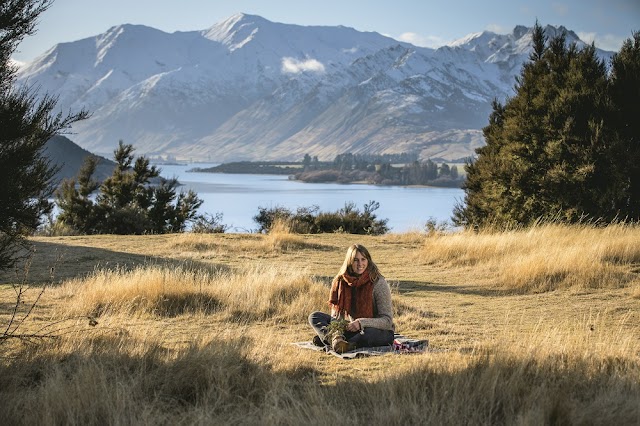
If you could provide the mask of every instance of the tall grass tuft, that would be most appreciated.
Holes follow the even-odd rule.
[[[207,233],[182,233],[175,236],[171,243],[172,247],[178,250],[182,250],[190,252],[217,252],[220,248],[220,244],[216,242],[216,238],[212,238],[212,235]]]
[[[587,225],[576,225],[542,224],[531,228],[498,232],[493,231],[474,233],[470,231],[448,234],[436,234],[427,238],[420,257],[429,263],[451,267],[468,266],[480,268],[493,278],[496,285],[505,289],[523,292],[537,292],[553,290],[559,288],[589,289],[628,285],[633,282],[638,282],[638,276],[630,270],[640,262],[640,227],[636,224],[615,224],[604,227],[595,227]]]
[[[98,270],[88,277],[70,280],[54,291],[57,297],[68,298],[68,302],[61,306],[58,316],[65,317],[85,316],[97,317],[105,315],[123,315],[139,317],[173,317],[186,314],[203,314],[220,313],[235,321],[251,319],[287,319],[298,318],[301,312],[308,312],[319,307],[326,296],[326,289],[303,271],[259,264],[238,272],[212,272],[200,269],[176,268],[165,266],[141,266],[130,271],[122,270]]]
[[[301,236],[292,232],[291,225],[288,220],[280,218],[276,218],[269,229],[268,234],[265,236],[263,241],[264,247],[267,251],[289,251],[304,248],[308,246],[304,241]]]

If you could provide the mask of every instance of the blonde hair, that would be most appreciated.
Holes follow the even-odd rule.
[[[352,265],[355,257],[358,252],[365,257],[368,262],[367,266],[367,270],[369,274],[372,281],[375,282],[382,275],[379,270],[377,266],[373,261],[369,252],[363,245],[358,244],[354,244],[348,247],[344,261],[336,277],[336,279],[346,273],[353,274]]]

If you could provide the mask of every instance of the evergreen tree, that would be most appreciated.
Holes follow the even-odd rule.
[[[164,179],[159,177],[160,170],[150,164],[148,159],[142,156],[134,160],[133,147],[120,141],[118,148],[114,152],[116,166],[111,176],[98,186],[91,178],[95,168],[95,159],[88,159],[79,174],[77,180],[68,180],[63,183],[56,196],[56,201],[61,211],[57,219],[79,233],[88,234],[102,233],[119,234],[130,234],[183,232],[189,222],[197,219],[197,209],[201,206],[202,202],[193,191],[177,193],[179,182],[175,179]],[[97,189],[99,192],[94,203],[89,196]]]
[[[77,179],[67,179],[62,182],[57,192],[56,196],[57,203],[60,210],[57,220],[68,225],[73,229],[82,234],[91,234],[97,232],[97,222],[98,218],[95,210],[93,201],[90,198],[91,194],[98,189],[99,183],[92,178],[98,163],[98,158],[90,155],[85,161],[78,174]]]
[[[586,218],[613,220],[623,211],[615,200],[621,198],[620,167],[626,169],[622,174],[628,176],[629,166],[621,163],[616,158],[611,129],[608,81],[606,65],[598,59],[593,45],[578,50],[574,44],[567,45],[564,33],[546,43],[543,29],[536,23],[533,34],[533,51],[516,81],[516,95],[508,100],[504,106],[495,100],[488,125],[483,129],[486,145],[476,151],[478,156],[475,162],[466,164],[467,177],[464,185],[465,195],[464,205],[457,205],[454,211],[454,223],[467,226],[529,224],[539,219],[554,218],[572,222]]]
[[[151,227],[147,210],[151,204],[153,189],[149,184],[150,180],[159,176],[159,172],[155,166],[149,168],[149,161],[143,157],[139,157],[134,164],[133,146],[119,141],[119,146],[114,152],[114,158],[116,162],[116,166],[111,176],[106,179],[100,187],[100,191],[96,198],[96,214],[99,218],[96,231],[103,233],[126,234],[142,234]]]
[[[489,206],[498,204],[504,190],[500,183],[501,173],[500,163],[498,159],[502,142],[501,133],[504,123],[504,106],[494,98],[492,105],[492,112],[489,117],[489,125],[484,128],[483,132],[486,144],[475,151],[478,155],[476,161],[466,160],[465,169],[467,173],[463,188],[465,192],[465,205],[455,204],[453,215],[454,223],[465,226],[477,226],[483,224],[487,221],[487,212],[491,210]],[[494,218],[499,212],[494,210]]]
[[[457,180],[459,176],[459,174],[458,169],[456,165],[452,165],[450,171],[450,176],[452,180]]]
[[[15,88],[16,69],[11,62],[11,57],[18,45],[25,37],[34,33],[38,17],[51,6],[53,0],[3,0],[0,4],[0,186],[0,270],[15,264],[16,256],[25,243],[24,237],[34,231],[41,223],[41,217],[51,211],[52,205],[48,200],[56,186],[53,180],[56,170],[43,155],[44,146],[49,139],[69,128],[72,123],[87,117],[86,111],[71,115],[53,114],[56,104],[56,98],[46,95],[39,98],[36,91],[29,87]]]
[[[438,168],[437,164],[430,159],[428,159],[424,165],[425,180],[427,181],[434,180],[437,178],[438,172]]]
[[[306,170],[308,169],[311,164],[312,158],[311,160],[311,156],[307,153],[306,153],[303,158],[302,165],[303,163],[303,169]]]
[[[615,208],[619,210],[621,217],[639,218],[640,214],[640,120],[638,120],[638,101],[640,97],[640,31],[634,33],[632,37],[624,42],[619,53],[615,54],[612,60],[610,83],[610,91],[612,104],[611,117],[611,122],[614,128],[613,145],[612,149],[614,153],[610,166],[620,172],[617,176],[620,184],[616,191]]]
[[[549,107],[544,124],[548,128],[544,142],[544,163],[540,164],[540,182],[538,195],[541,207],[540,216],[560,215],[563,220],[577,221],[583,216],[610,219],[616,215],[603,202],[610,190],[610,170],[604,166],[604,160],[609,154],[604,126],[607,113],[607,72],[604,63],[598,59],[593,44],[578,52],[573,44],[565,49],[563,37],[553,40],[549,54],[551,95],[548,99]]]
[[[439,177],[442,178],[449,178],[450,176],[450,166],[446,163],[442,163],[439,170]]]

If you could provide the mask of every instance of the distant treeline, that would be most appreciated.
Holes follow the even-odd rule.
[[[288,175],[297,180],[313,183],[327,182],[350,183],[358,182],[385,185],[431,185],[438,186],[461,187],[463,180],[456,165],[450,165],[444,162],[439,165],[431,160],[419,161],[416,153],[382,154],[359,154],[346,153],[337,155],[333,161],[319,161],[317,156],[312,157],[306,153],[301,162],[258,162],[244,161],[227,163],[208,168],[195,168],[190,171],[221,173],[270,174]]]
[[[439,165],[431,160],[419,161],[417,154],[409,153],[376,155],[370,154],[364,155],[358,154],[347,153],[336,156],[333,162],[320,162],[306,154],[302,162],[303,168],[295,174],[295,179],[307,182],[338,182],[342,183],[361,182],[385,185],[426,185],[460,187],[463,181],[456,165],[450,165],[444,162]]]
[[[193,172],[225,173],[236,174],[266,174],[289,175],[300,171],[300,162],[260,162],[242,161],[240,162],[233,162],[221,164],[217,166],[206,168],[194,168],[188,171]]]

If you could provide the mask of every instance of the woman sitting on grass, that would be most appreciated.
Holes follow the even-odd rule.
[[[331,308],[331,315],[321,312],[313,312],[309,317],[309,322],[317,334],[314,338],[314,343],[320,346],[328,344],[338,353],[343,353],[359,347],[364,347],[392,345],[394,337],[393,313],[390,288],[384,277],[380,273],[367,249],[363,245],[355,244],[348,248],[344,262],[332,284],[329,299],[329,304]]]

